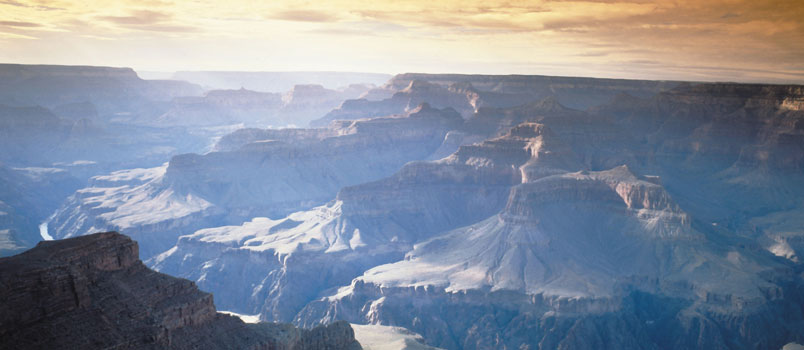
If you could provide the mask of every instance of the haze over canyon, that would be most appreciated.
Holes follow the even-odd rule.
[[[433,349],[782,349],[804,341],[804,86],[611,79],[533,75],[401,74],[184,71],[156,80],[143,79],[130,68],[2,64],[0,76],[0,255],[0,297],[6,310],[0,318],[0,345],[4,348],[45,348]]]

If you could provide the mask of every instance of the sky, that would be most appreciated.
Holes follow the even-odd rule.
[[[406,72],[499,74],[529,74],[675,80],[804,83],[804,1],[682,0],[673,1],[609,0],[574,1],[416,0],[379,1],[349,0],[306,1],[194,0],[180,1],[158,0],[75,1],[71,0],[0,0],[0,63],[124,66],[140,71],[213,70],[248,71],[358,71],[396,74]]]

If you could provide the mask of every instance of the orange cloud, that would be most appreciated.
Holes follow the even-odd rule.
[[[297,69],[368,70],[394,73],[403,71],[558,74],[640,78],[803,82],[801,58],[804,53],[804,3],[798,1],[730,0],[656,2],[637,0],[573,0],[557,1],[425,0],[380,1],[334,0],[323,2],[300,1],[200,0],[194,2],[161,0],[106,0],[94,2],[82,0],[0,0],[0,44],[10,49],[0,53],[0,60],[58,63],[73,62],[89,57],[107,65],[131,65],[155,69],[190,69],[197,68],[236,69]],[[70,47],[81,47],[87,54],[78,58]]]

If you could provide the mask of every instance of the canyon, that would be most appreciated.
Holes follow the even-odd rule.
[[[789,343],[804,343],[804,221],[804,87],[796,85],[680,82],[513,75],[509,76],[410,73],[393,76],[384,85],[358,79],[340,88],[302,82],[283,94],[257,85],[233,87],[245,78],[236,74],[209,90],[190,83],[152,83],[160,89],[173,88],[161,101],[148,103],[157,113],[107,114],[107,104],[93,102],[96,113],[83,124],[75,116],[92,109],[85,105],[48,104],[0,109],[3,133],[20,136],[7,146],[20,148],[2,160],[14,164],[0,168],[3,184],[0,247],[7,256],[35,245],[38,237],[25,229],[45,218],[51,236],[71,243],[96,232],[119,231],[138,241],[144,264],[158,272],[192,281],[200,290],[213,294],[220,309],[304,328],[351,324],[368,333],[394,331],[401,345],[450,349],[779,349]],[[132,128],[155,128],[169,135],[177,129],[196,132],[166,153],[150,153],[148,160],[123,150],[129,160],[71,167],[52,163],[80,161],[63,153],[84,124],[112,130],[116,122]],[[24,135],[12,130],[25,130],[52,143],[36,143],[37,147],[62,151],[45,160],[23,142]],[[39,125],[61,125],[45,136]],[[226,317],[229,328],[250,329]],[[141,142],[159,148],[162,138]],[[110,70],[115,74],[132,79],[127,70]],[[140,95],[152,99],[152,86]]]

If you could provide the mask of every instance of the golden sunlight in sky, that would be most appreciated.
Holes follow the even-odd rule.
[[[561,75],[658,79],[784,82],[804,83],[804,1],[683,0],[654,2],[637,0],[559,1],[421,1],[300,1],[196,0],[192,1],[146,0],[85,1],[73,0],[0,0],[0,62],[126,66],[143,71],[207,70],[248,70],[271,71],[306,70],[359,71],[390,73],[415,72]]]

